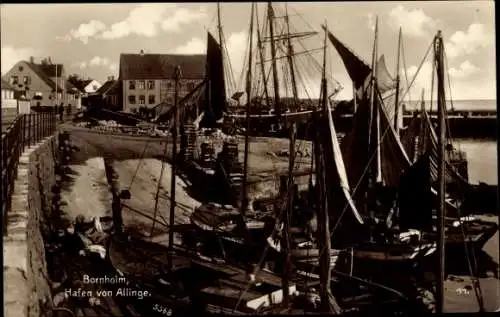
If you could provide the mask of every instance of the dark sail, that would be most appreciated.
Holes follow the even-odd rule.
[[[412,229],[432,231],[432,216],[433,194],[431,190],[430,167],[430,158],[428,154],[425,154],[419,158],[415,164],[410,167],[401,175],[399,191],[399,223],[402,230]]]
[[[371,72],[371,68],[346,46],[335,37],[332,33],[328,31],[328,37],[330,41],[336,49],[339,54],[356,89],[357,90],[362,87],[366,79]],[[325,30],[324,26],[321,27]]]
[[[370,154],[369,148],[368,132],[370,113],[370,107],[368,98],[364,98],[359,101],[357,112],[354,115],[352,129],[342,140],[340,146],[345,165],[348,180],[350,185],[353,190],[356,188],[356,192],[352,194],[357,206],[360,210],[364,203],[364,193],[367,188],[367,181],[368,179],[365,170],[368,163]]]
[[[223,69],[223,57],[221,48],[213,36],[207,31],[207,53],[206,72],[207,86],[206,84],[205,98],[204,117],[200,124],[203,127],[216,127],[216,121],[221,119],[224,112],[227,111],[224,74]]]

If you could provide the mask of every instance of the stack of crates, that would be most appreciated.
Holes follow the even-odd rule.
[[[191,123],[188,123],[184,125],[184,133],[183,137],[184,139],[182,143],[181,141],[181,155],[184,162],[188,162],[194,160],[194,156],[196,145],[196,130],[195,126]]]
[[[223,143],[223,148],[221,158],[223,160],[222,164],[226,173],[228,180],[232,190],[236,194],[240,192],[242,184],[243,178],[243,166],[239,161],[239,157],[238,144],[233,141],[227,141]]]

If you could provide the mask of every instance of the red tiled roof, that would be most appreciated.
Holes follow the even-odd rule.
[[[182,78],[189,79],[201,79],[205,77],[205,73],[206,55],[183,55],[161,54],[120,54],[120,72],[119,77],[121,80],[138,79],[163,79],[172,78],[177,65],[181,66]]]

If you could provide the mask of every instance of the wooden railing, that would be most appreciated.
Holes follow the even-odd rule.
[[[56,130],[56,118],[55,113],[47,113],[25,114],[18,116],[15,120],[1,137],[1,187],[0,191],[2,196],[2,215],[5,216],[5,212],[10,208],[12,195],[14,188],[14,182],[17,177],[17,169],[21,155],[26,148],[37,143],[44,138],[53,134]]]

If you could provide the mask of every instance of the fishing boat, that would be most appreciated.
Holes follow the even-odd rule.
[[[193,306],[196,312],[205,312],[209,310],[217,310],[237,313],[255,313],[264,307],[270,308],[281,303],[283,295],[295,292],[295,287],[292,283],[285,291],[272,286],[272,282],[250,280],[251,276],[242,269],[235,265],[213,257],[209,258],[197,252],[184,248],[180,248],[174,245],[176,193],[176,172],[177,164],[172,164],[171,199],[168,230],[168,246],[163,246],[153,241],[154,237],[147,241],[143,238],[135,238],[126,232],[118,232],[112,238],[108,248],[108,253],[110,262],[117,272],[127,278],[138,289],[146,290],[155,295],[145,300],[150,313],[154,313],[156,307],[163,307],[173,313],[192,311]],[[179,83],[181,78],[181,69],[177,67],[173,76],[175,83],[175,90],[172,134],[173,142],[173,159],[176,163],[177,151],[177,133],[179,128],[177,111]],[[159,193],[164,170],[163,162],[158,182],[154,215],[151,233],[153,234],[157,215]],[[243,298],[238,298],[246,285],[252,291]],[[273,273],[268,273],[265,280],[278,279]],[[242,304],[235,308],[236,301]],[[168,146],[165,141],[165,151]],[[115,217],[122,218],[115,213]],[[114,219],[119,223],[121,219]]]
[[[419,236],[429,240],[433,237],[426,233],[432,231],[431,227],[424,228],[419,224],[432,222],[432,208],[424,197],[434,201],[437,193],[432,186],[429,192],[419,190],[415,191],[415,183],[416,179],[425,184],[428,180],[419,176],[432,174],[432,180],[436,181],[436,152],[437,138],[424,107],[418,123],[420,135],[411,128],[417,126],[417,121],[412,122],[401,139],[397,131],[401,124],[398,114],[400,109],[398,97],[399,87],[399,74],[395,85],[385,66],[385,60],[381,57],[378,64],[374,67],[381,76],[376,79],[380,90],[379,96],[385,107],[380,112],[380,120],[373,120],[379,124],[379,129],[371,134],[381,136],[376,157],[379,167],[379,174],[384,182],[385,187],[396,188],[399,193],[397,206],[399,218],[407,218],[402,226],[407,229],[419,230]],[[363,159],[369,157],[363,150],[367,148],[363,140],[367,140],[366,135],[367,118],[369,113],[363,105],[363,100],[359,98],[364,94],[360,88],[367,87],[370,70],[368,66],[331,33],[330,40],[339,53],[346,66],[355,88],[354,101],[358,106],[354,119],[353,130],[343,140],[341,145],[346,163],[349,178],[354,183],[362,185]],[[497,230],[497,224],[474,220],[469,222],[466,230],[470,230],[476,248],[481,248]],[[448,153],[446,166],[447,180],[454,180],[463,189],[468,182],[453,168],[449,161],[451,154]],[[458,236],[463,233],[460,228],[451,226],[455,222],[451,221],[447,230],[450,246],[459,242]],[[447,196],[446,200],[449,216],[455,213],[455,220],[460,220],[459,208],[452,198]],[[424,149],[432,147],[432,158],[423,158],[419,165],[411,161],[406,152],[412,153],[412,157],[423,155]],[[396,87],[395,100],[381,97],[387,94],[389,87]],[[430,160],[430,171],[425,172],[425,160]],[[413,176],[408,177],[400,179],[401,171]],[[382,214],[382,222],[388,216],[386,212]],[[390,121],[389,112],[394,120],[392,128]],[[423,256],[428,256],[432,253],[420,252]],[[412,164],[414,172],[410,172]],[[430,210],[423,214],[422,210]],[[392,221],[395,226],[397,221]],[[436,247],[426,246],[431,249]],[[408,197],[407,193],[414,198]],[[412,252],[408,255],[416,254]]]

